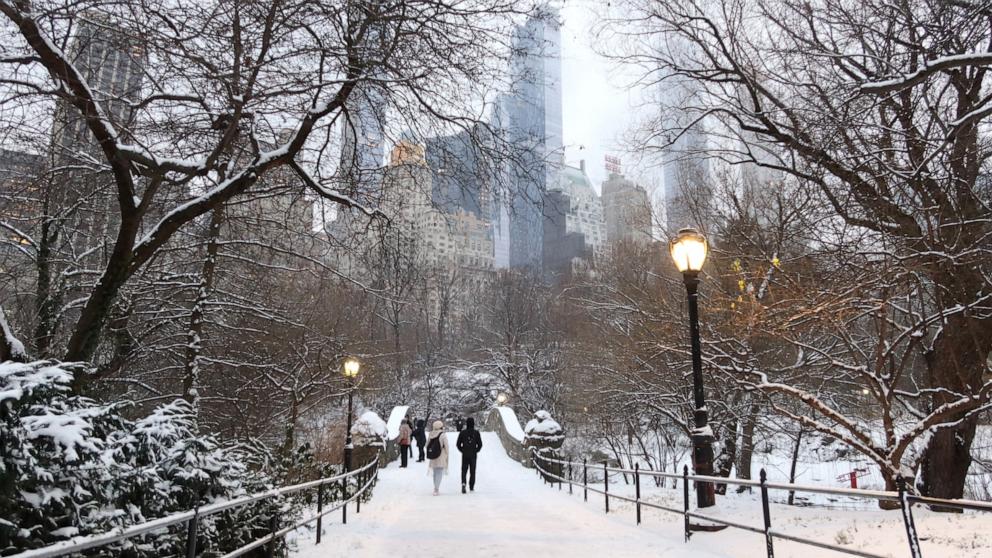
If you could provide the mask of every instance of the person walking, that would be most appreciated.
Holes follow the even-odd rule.
[[[426,455],[428,459],[428,468],[429,474],[433,473],[433,478],[434,488],[433,495],[438,495],[441,481],[443,477],[447,472],[448,464],[448,446],[447,437],[444,433],[444,426],[442,421],[438,420],[433,423],[431,432],[427,444]]]
[[[401,458],[401,463],[400,468],[406,468],[408,465],[408,459],[411,441],[412,430],[408,420],[404,419],[400,425],[399,434],[399,442]]]
[[[465,427],[459,434],[456,444],[457,449],[461,452],[461,490],[464,495],[466,492],[466,477],[468,472],[468,484],[469,490],[474,491],[476,475],[477,454],[482,450],[482,443],[480,431],[475,430],[474,418],[468,417],[465,422]]]
[[[418,457],[417,462],[423,462],[425,458],[426,435],[425,430],[425,419],[418,419],[416,422],[416,428],[413,432],[413,437],[416,441],[418,450]]]

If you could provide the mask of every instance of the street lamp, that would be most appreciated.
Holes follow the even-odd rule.
[[[497,405],[501,406],[505,404],[508,399],[507,395],[504,393],[499,393],[496,398]]]
[[[346,440],[344,450],[344,464],[345,472],[350,472],[352,464],[352,455],[353,445],[352,434],[353,396],[355,381],[359,373],[361,365],[360,361],[353,357],[348,357],[345,361],[343,367],[343,374],[349,381],[347,419]]]
[[[677,268],[682,274],[687,293],[690,328],[692,364],[693,371],[694,417],[695,427],[692,433],[694,470],[696,475],[711,476],[713,472],[712,432],[708,425],[708,419],[703,386],[698,310],[698,296],[699,274],[707,256],[708,246],[705,236],[694,229],[687,228],[679,231],[676,237],[671,240],[669,246],[671,255]],[[712,482],[696,482],[697,508],[703,508],[715,505],[715,488]]]

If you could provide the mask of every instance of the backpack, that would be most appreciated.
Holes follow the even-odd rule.
[[[439,436],[432,438],[427,445],[426,454],[427,459],[434,459],[439,458],[441,454],[442,448]]]

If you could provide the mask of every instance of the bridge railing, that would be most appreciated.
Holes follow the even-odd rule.
[[[223,558],[232,558],[243,555],[257,548],[268,545],[266,555],[271,558],[274,554],[277,541],[295,529],[316,522],[316,542],[320,544],[323,518],[340,509],[342,513],[342,523],[347,524],[347,504],[356,502],[356,512],[360,512],[362,498],[378,480],[379,460],[374,459],[360,468],[346,473],[207,505],[128,527],[116,529],[96,535],[81,537],[12,555],[6,558],[50,558],[102,547],[181,524],[186,524],[185,557],[194,558],[197,552],[197,527],[200,519],[223,511],[315,489],[317,493],[317,508],[314,514],[280,528],[277,514],[271,518],[269,534],[224,555]],[[329,507],[324,506],[324,488],[335,483],[339,484],[340,493],[348,497],[336,501]],[[348,494],[349,480],[357,479],[359,485],[354,493]]]
[[[610,498],[634,503],[637,524],[641,523],[642,506],[683,516],[685,540],[689,540],[693,530],[707,530],[693,527],[690,520],[697,519],[715,524],[744,530],[764,535],[767,558],[774,558],[774,538],[866,558],[882,558],[886,556],[802,537],[772,528],[768,494],[769,490],[826,494],[898,503],[902,517],[912,558],[921,558],[919,540],[912,512],[912,506],[917,503],[951,509],[992,512],[992,503],[965,499],[948,500],[915,495],[906,490],[906,482],[901,476],[897,478],[898,492],[839,488],[768,482],[765,470],[760,470],[760,481],[708,476],[690,475],[685,465],[682,474],[643,470],[636,463],[634,469],[611,467],[605,462],[597,464],[558,459],[533,452],[531,458],[535,469],[551,486],[557,480],[560,491],[563,483],[568,483],[569,494],[573,494],[573,486],[581,486],[585,502],[589,492],[603,494],[605,512],[610,513]],[[689,481],[752,487],[760,489],[763,525],[755,526],[690,510]],[[642,476],[669,479],[682,479],[683,507],[679,509],[643,500],[641,496],[640,480]],[[636,495],[632,497],[609,493],[609,473],[632,475]],[[590,485],[588,478],[590,470],[603,471],[603,486]]]

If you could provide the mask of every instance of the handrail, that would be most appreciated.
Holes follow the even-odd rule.
[[[615,473],[635,475],[636,498],[610,493],[605,482],[602,490],[589,485],[587,478],[590,463],[559,459],[532,451],[531,459],[536,470],[548,480],[568,484],[571,494],[573,485],[577,484],[582,487],[584,493],[592,492],[604,495],[608,514],[610,497],[635,504],[639,524],[641,505],[684,516],[686,541],[692,535],[689,517],[765,535],[768,558],[774,557],[772,540],[776,538],[866,558],[885,558],[880,555],[785,533],[772,528],[768,503],[768,489],[852,496],[874,500],[899,502],[913,558],[920,558],[919,542],[912,516],[912,503],[918,503],[978,511],[992,512],[992,503],[972,500],[950,500],[909,494],[901,477],[897,478],[898,492],[838,488],[784,483],[769,483],[762,468],[759,481],[689,474],[687,465],[681,474],[609,466],[606,462],[593,468],[606,474]],[[688,485],[689,481],[757,487],[761,492],[764,521],[764,527],[754,526],[704,514],[690,510]],[[684,509],[680,510],[644,501],[640,497],[640,475],[652,477],[681,479],[684,484]],[[572,466],[582,467],[582,483],[572,480]],[[558,475],[541,466],[558,464]],[[566,464],[568,468],[568,478],[563,477]]]
[[[336,506],[319,512],[315,515],[297,522],[272,533],[225,555],[221,558],[234,558],[242,555],[266,543],[270,543],[277,539],[281,538],[290,532],[298,528],[313,522],[329,514],[342,508],[351,502],[363,495],[366,490],[374,483],[376,477],[371,477],[356,493],[347,499],[340,502]],[[366,466],[366,468],[377,462],[377,458],[375,461]]]
[[[184,523],[221,512],[229,509],[276,497],[293,494],[311,488],[317,488],[362,474],[374,467],[376,471],[371,480],[375,480],[378,472],[378,457],[357,470],[325,478],[262,492],[200,507],[193,510],[188,510],[128,527],[116,528],[100,534],[81,537],[60,542],[44,547],[30,550],[9,556],[6,558],[51,558],[85,550],[100,547],[179,524]]]
[[[899,501],[899,492],[795,484],[771,482],[766,482],[763,486],[769,489],[802,492],[852,496],[860,498],[888,501]],[[918,495],[907,494],[907,498],[915,502],[931,505],[960,508],[976,511],[992,511],[992,502],[964,499],[943,499]],[[689,475],[689,480],[703,482],[760,488],[762,484],[760,481],[701,475]],[[681,474],[639,469],[638,470],[619,467],[597,466],[596,470],[600,470],[631,475],[638,474],[646,476],[679,479],[684,478]],[[582,465],[581,462],[562,460],[541,455],[541,460],[566,465]]]

